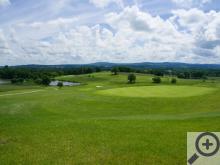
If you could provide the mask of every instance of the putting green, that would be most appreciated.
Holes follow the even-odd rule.
[[[212,92],[215,91],[215,88],[200,87],[190,86],[142,86],[138,87],[130,87],[116,88],[98,91],[98,93],[104,95],[117,96],[136,97],[187,97],[201,95],[207,94]]]

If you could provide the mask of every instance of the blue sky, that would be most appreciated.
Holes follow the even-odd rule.
[[[220,63],[220,2],[217,0],[37,0],[0,0],[0,65],[39,64],[60,64],[87,63],[103,61],[110,62],[163,62],[167,61],[174,62],[201,63]]]

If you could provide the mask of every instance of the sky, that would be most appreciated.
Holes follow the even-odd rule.
[[[129,63],[140,62],[174,62],[197,63],[216,63],[220,64],[220,0],[36,0],[0,0],[0,65],[48,64],[81,64],[99,62]]]

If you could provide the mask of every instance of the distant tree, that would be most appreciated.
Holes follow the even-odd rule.
[[[176,84],[177,83],[177,79],[176,78],[172,78],[171,81],[172,84]]]
[[[114,74],[112,75],[117,75],[119,71],[119,68],[117,67],[113,67],[111,70],[111,72]]]
[[[182,73],[178,73],[177,76],[178,78],[189,79],[191,78],[191,73],[189,72],[180,72]]]
[[[57,86],[60,88],[64,87],[63,86],[63,82],[58,82]]]
[[[118,68],[119,72],[128,72],[128,73],[132,72],[136,72],[136,70],[132,68],[124,66],[119,66]]]
[[[33,81],[37,84],[42,84],[42,79],[40,78],[38,78]]]
[[[87,74],[88,73],[93,73],[93,69],[89,67],[85,69],[85,73]]]
[[[172,70],[167,70],[168,75],[171,76],[172,76]]]
[[[128,82],[131,83],[135,83],[136,79],[136,75],[134,74],[128,74]]]
[[[202,77],[203,82],[205,82],[208,78],[205,76]]]
[[[205,75],[205,73],[201,71],[195,71],[191,72],[191,78],[198,79],[202,79]]]
[[[25,81],[24,80],[23,78],[13,78],[12,80],[11,78],[11,83],[14,84],[21,84]]]
[[[12,84],[16,84],[17,81],[16,78],[12,78],[14,79],[11,79],[11,82]]]
[[[101,68],[99,67],[95,67],[95,72],[101,72]]]
[[[161,83],[161,78],[159,77],[153,77],[152,79],[153,83]]]
[[[152,73],[156,76],[164,76],[164,75],[163,71],[159,70],[156,70]]]
[[[51,81],[49,77],[48,76],[44,76],[42,79],[42,84],[48,86],[49,85]]]

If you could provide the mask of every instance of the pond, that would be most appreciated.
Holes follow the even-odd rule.
[[[54,81],[50,81],[52,82],[48,85],[53,86],[57,86],[59,82],[62,82],[63,84],[63,86],[78,86],[81,84],[79,83],[70,82],[64,81],[60,81],[56,80]]]
[[[0,86],[2,84],[6,84],[11,83],[9,82],[11,81],[7,80],[0,79]]]

